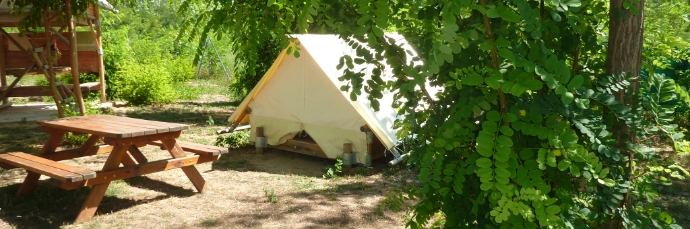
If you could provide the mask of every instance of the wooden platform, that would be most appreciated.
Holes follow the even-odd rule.
[[[11,106],[0,110],[0,123],[17,122],[27,121],[48,120],[55,119],[57,116],[57,112],[55,104],[14,104]]]

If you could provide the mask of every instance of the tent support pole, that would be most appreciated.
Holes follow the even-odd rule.
[[[255,144],[256,148],[256,152],[261,155],[264,151],[265,146],[266,147],[267,140],[265,136],[264,135],[264,131],[263,127],[256,127],[256,140]]]
[[[350,170],[352,166],[354,163],[352,160],[352,144],[350,143],[344,143],[343,146],[343,169],[348,170]]]

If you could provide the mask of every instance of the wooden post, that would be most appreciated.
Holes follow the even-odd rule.
[[[365,166],[367,167],[371,167],[372,165],[372,148],[374,135],[370,128],[366,125],[364,125],[360,127],[360,131],[365,132],[366,136],[367,147],[366,151]]]
[[[98,70],[100,85],[100,94],[102,103],[106,102],[106,83],[104,74],[105,68],[104,70],[102,39],[100,15],[99,11],[100,11],[98,6],[93,6],[95,12],[94,13],[96,21],[95,25],[96,35],[95,40],[96,38],[97,51],[99,60],[98,65]]]
[[[75,18],[72,14],[70,3],[72,1],[66,1],[66,7],[68,18],[68,23],[70,40],[71,70],[73,82],[77,103],[79,107],[81,116],[85,116],[85,112],[86,110],[81,90],[80,89],[79,75],[78,62],[78,58],[77,41],[75,25]]]
[[[356,163],[356,162],[352,160],[352,144],[350,143],[344,143],[343,146],[343,165],[345,170],[348,170],[353,166],[351,165]]]
[[[256,127],[256,145],[256,152],[260,154],[264,152],[264,148],[263,143],[266,142],[265,136],[264,135],[264,131],[263,127]],[[259,139],[262,138],[264,139]]]
[[[6,59],[4,51],[5,49],[4,38],[4,34],[0,34],[0,87],[6,88],[7,84],[6,73],[6,68],[5,64],[7,57]],[[6,104],[9,102],[7,97],[3,99],[1,104]]]

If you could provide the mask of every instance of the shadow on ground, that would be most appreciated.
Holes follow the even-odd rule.
[[[57,228],[61,226],[71,224],[78,214],[92,187],[86,187],[73,190],[64,190],[51,184],[50,180],[42,180],[37,185],[35,190],[30,193],[20,197],[15,196],[21,184],[15,184],[0,188],[0,219],[18,228]],[[195,190],[186,189],[145,177],[134,177],[123,181],[134,187],[156,191],[164,194],[152,198],[136,200],[120,198],[106,194],[98,207],[96,215],[117,212],[136,206],[174,197],[189,197],[196,194]]]
[[[47,140],[48,134],[43,131],[40,126],[33,122],[28,122],[24,123],[0,123],[0,153],[13,152],[18,151],[35,154],[39,152],[43,142]]]
[[[355,226],[361,226],[364,220],[364,225],[378,221],[397,221],[390,215],[395,214],[385,207],[386,198],[381,198],[371,201],[370,197],[381,196],[390,188],[385,185],[369,184],[361,182],[354,183],[334,185],[327,189],[311,189],[307,191],[292,192],[280,196],[280,202],[272,203],[260,198],[246,201],[253,201],[251,210],[229,213],[211,218],[204,218],[195,226],[206,227],[212,226],[220,228],[351,228]],[[404,207],[410,207],[409,203]]]
[[[263,172],[280,175],[290,174],[309,177],[322,178],[328,168],[335,166],[336,160],[332,159],[328,159],[275,149],[268,149],[262,154],[256,153],[253,147],[245,147],[237,149],[231,149],[230,153],[222,155],[220,159],[212,164],[213,170],[225,171],[230,170],[242,172],[247,171]],[[366,168],[361,165],[354,166],[350,169],[337,175],[346,176],[369,176],[385,172],[389,166],[388,161],[392,160],[392,155],[388,157],[383,157],[373,161],[373,168]]]

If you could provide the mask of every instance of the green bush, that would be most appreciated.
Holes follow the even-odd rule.
[[[173,82],[177,83],[181,83],[185,82],[194,78],[194,69],[192,65],[192,59],[179,57],[166,62],[165,66],[169,72]]]
[[[110,89],[115,93],[116,97],[121,98],[132,105],[147,105],[155,103],[163,104],[173,102],[175,98],[174,87],[169,73],[163,66],[152,64],[131,64],[122,66],[122,70],[118,71],[113,78]]]
[[[325,168],[325,172],[322,176],[322,177],[327,179],[330,178],[337,178],[339,173],[342,173],[343,163],[343,159],[339,157],[339,158],[336,159],[336,163],[332,166],[328,166]]]
[[[237,132],[233,132],[226,135],[218,136],[216,140],[215,145],[223,147],[236,148],[249,145],[249,133],[245,131],[235,131]]]
[[[263,45],[259,46],[256,51],[258,54],[258,60],[256,60],[256,65],[254,69],[249,69],[243,65],[244,69],[239,69],[233,77],[233,81],[230,86],[230,90],[234,98],[244,98],[254,87],[260,80],[272,65],[275,59],[281,51],[278,38],[264,40],[262,43]]]

